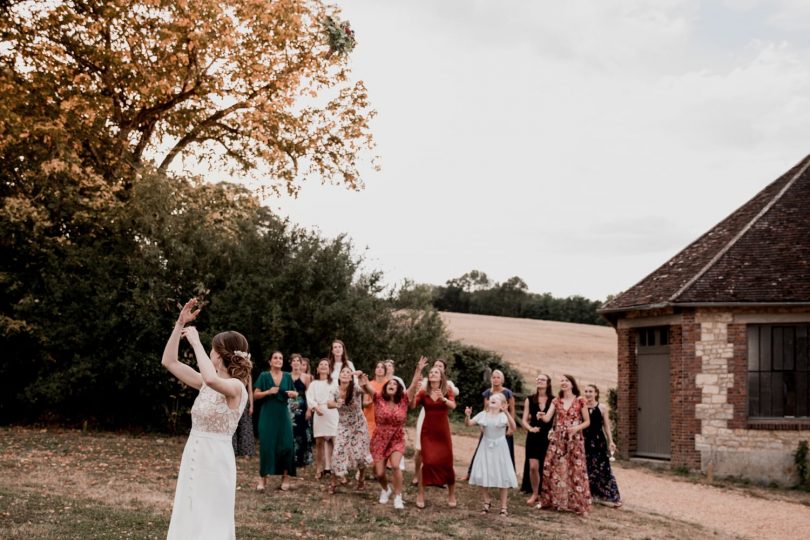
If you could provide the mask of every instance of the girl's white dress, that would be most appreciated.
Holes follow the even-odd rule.
[[[337,387],[335,383],[330,384],[325,380],[313,380],[310,384],[306,392],[307,405],[310,409],[319,406],[324,415],[319,415],[314,411],[312,412],[313,424],[313,437],[335,437],[337,433],[339,414],[337,409],[329,409],[327,403],[331,398],[333,391]]]
[[[224,395],[203,384],[191,410],[192,428],[182,456],[167,540],[235,540],[235,527],[234,512],[236,488],[236,466],[232,438],[248,400],[247,390],[243,387],[239,407],[235,410],[230,409]]]
[[[483,487],[506,488],[517,488],[517,481],[506,438],[508,423],[506,414],[501,412],[496,415],[492,415],[483,410],[473,418],[471,422],[483,427],[483,437],[473,462],[469,479],[469,484]]]

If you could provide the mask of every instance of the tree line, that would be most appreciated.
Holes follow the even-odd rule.
[[[377,359],[395,358],[403,375],[409,375],[419,355],[452,355],[451,370],[480,369],[481,361],[499,367],[499,358],[449,342],[436,309],[427,304],[410,310],[396,310],[378,272],[363,272],[348,237],[326,238],[281,219],[264,206],[259,196],[281,191],[295,193],[301,180],[309,175],[354,189],[363,187],[357,163],[374,143],[367,123],[373,115],[363,83],[351,80],[347,57],[355,41],[335,34],[335,24],[324,30],[324,21],[339,20],[337,7],[310,0],[275,3],[201,1],[160,3],[126,0],[40,3],[22,0],[0,3],[0,343],[0,422],[55,422],[111,428],[178,429],[186,423],[194,395],[164,372],[159,360],[180,304],[195,295],[207,304],[197,324],[205,341],[221,330],[237,329],[248,337],[257,375],[274,349],[320,359],[336,337],[345,341],[358,368],[369,369]],[[184,160],[197,160],[227,181],[212,183],[177,170]],[[259,194],[229,180],[238,173],[259,176],[265,189]]]
[[[601,301],[590,300],[578,295],[563,298],[554,296],[547,292],[540,294],[530,292],[526,283],[519,276],[512,277],[502,283],[494,282],[483,272],[475,269],[457,278],[448,280],[443,286],[424,285],[407,282],[399,291],[398,301],[400,305],[408,305],[417,299],[430,302],[432,306],[441,311],[523,318],[601,325],[608,324],[598,313],[598,309],[603,305]]]

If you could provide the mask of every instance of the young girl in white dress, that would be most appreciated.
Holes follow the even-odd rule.
[[[242,334],[233,331],[220,333],[213,338],[210,359],[202,345],[195,327],[183,327],[196,318],[200,311],[196,298],[192,299],[183,307],[163,353],[162,364],[180,381],[200,391],[191,410],[192,427],[181,461],[167,540],[207,539],[214,540],[235,539],[234,513],[236,486],[236,466],[232,438],[248,400],[246,385],[251,368],[247,341]],[[178,350],[181,337],[185,337],[194,350],[199,372],[178,360]]]
[[[333,449],[334,440],[337,434],[338,420],[338,410],[328,408],[328,402],[331,398],[337,382],[331,378],[329,359],[321,359],[317,366],[315,377],[310,384],[306,392],[306,396],[308,408],[313,411],[313,433],[315,444],[316,479],[320,479],[325,474],[331,474]]]
[[[481,427],[483,437],[471,467],[471,473],[468,481],[470,485],[476,485],[481,487],[483,499],[483,506],[482,513],[488,513],[491,506],[491,500],[488,488],[500,488],[500,515],[508,515],[507,506],[508,489],[517,487],[517,481],[506,438],[507,429],[514,432],[516,426],[515,421],[509,411],[508,402],[502,393],[496,392],[490,396],[487,410],[477,414],[474,418],[470,418],[472,410],[469,406],[465,410],[465,422],[467,426],[476,425]]]

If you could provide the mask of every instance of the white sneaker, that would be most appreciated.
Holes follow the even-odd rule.
[[[400,510],[404,509],[404,504],[401,495],[397,495],[394,500],[394,507],[395,509]]]
[[[392,493],[392,489],[390,485],[386,490],[381,490],[379,501],[380,504],[386,504],[389,500],[390,497]]]

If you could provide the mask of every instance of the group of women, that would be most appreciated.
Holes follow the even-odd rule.
[[[316,479],[329,478],[326,489],[331,493],[349,482],[349,471],[356,471],[357,489],[364,489],[366,468],[371,467],[380,487],[379,503],[386,504],[393,496],[395,509],[403,509],[403,479],[407,408],[420,408],[414,444],[414,481],[418,488],[415,506],[425,508],[425,486],[447,487],[448,507],[457,506],[449,412],[455,408],[459,389],[447,378],[445,361],[437,359],[423,378],[428,359],[421,356],[409,385],[394,374],[394,361],[376,362],[372,378],[354,368],[343,342],[336,340],[311,374],[308,360],[296,354],[290,357],[290,371],[284,371],[284,357],[278,350],[270,356],[269,367],[253,383],[250,378],[251,362],[246,339],[236,331],[215,335],[209,357],[205,352],[194,327],[185,326],[197,317],[201,306],[193,299],[184,306],[164,352],[162,364],[181,381],[200,390],[192,409],[192,429],[181,463],[168,538],[200,537],[201,532],[223,531],[217,538],[234,538],[235,455],[252,455],[254,442],[251,418],[255,403],[259,404],[259,491],[265,491],[268,476],[282,476],[280,489],[286,491],[299,468],[315,463]],[[525,399],[521,424],[527,431],[522,490],[530,494],[528,505],[587,514],[592,500],[615,506],[622,505],[610,464],[615,447],[612,441],[609,418],[595,386],[587,385],[582,396],[573,376],[561,376],[558,395],[554,396],[550,377],[542,373],[536,377],[536,392]],[[504,375],[497,369],[490,376],[491,387],[482,393],[483,410],[473,417],[471,407],[465,409],[465,423],[479,427],[482,435],[466,476],[471,485],[480,486],[483,500],[482,513],[489,513],[492,503],[488,488],[500,489],[500,514],[507,515],[508,489],[517,487],[513,435],[518,426],[515,416],[515,396],[504,384]],[[185,337],[193,347],[199,371],[177,360],[180,338]]]

